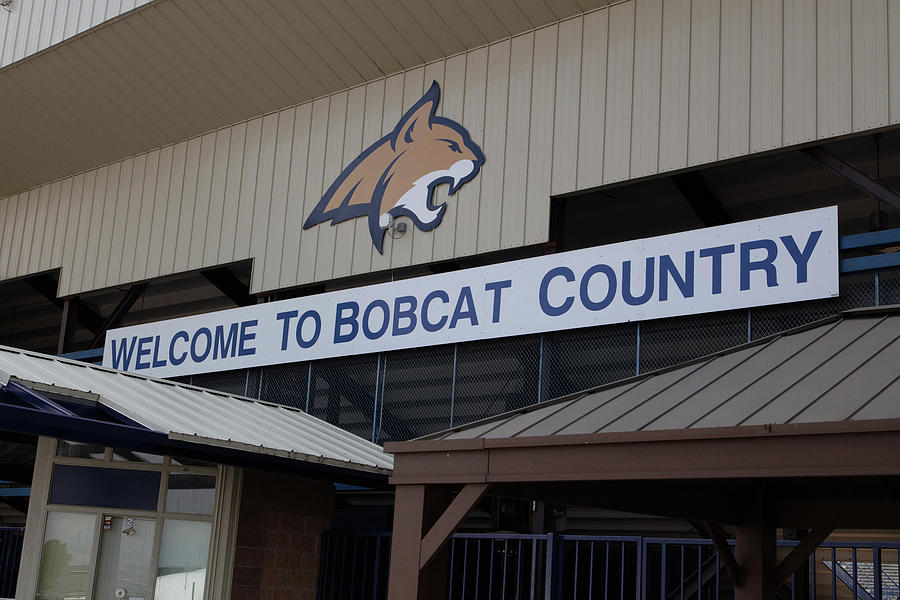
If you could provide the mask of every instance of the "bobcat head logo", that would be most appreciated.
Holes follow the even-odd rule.
[[[465,129],[455,121],[434,115],[440,96],[438,82],[433,82],[427,93],[405,113],[392,131],[369,147],[343,170],[305,221],[302,229],[308,229],[328,220],[333,224],[367,215],[370,234],[375,248],[382,253],[384,233],[395,216],[408,216],[422,231],[430,231],[440,224],[446,205],[434,206],[431,193],[438,184],[449,183],[449,194],[453,195],[461,186],[476,176],[484,162],[484,155]]]

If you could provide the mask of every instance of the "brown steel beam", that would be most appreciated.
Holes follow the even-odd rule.
[[[808,560],[810,556],[821,543],[833,532],[833,528],[827,527],[812,529],[791,551],[777,566],[775,572],[775,585],[779,585],[784,582],[799,568]]]
[[[715,523],[709,522],[704,523],[708,535],[713,542],[715,548],[719,556],[724,562],[726,570],[734,583],[735,587],[742,587],[742,576],[740,568],[730,546],[727,541],[727,537],[723,529]]]
[[[735,557],[741,571],[741,585],[735,588],[735,600],[775,600],[777,587],[774,577],[776,553],[776,541],[775,528],[769,518],[764,490],[757,490],[754,498],[749,499],[745,522],[736,527],[736,542]]]
[[[849,163],[841,159],[822,146],[811,146],[801,151],[834,173],[838,175],[867,194],[890,205],[896,210],[900,210],[900,194],[890,189]]]
[[[778,425],[601,434],[458,440],[427,440],[386,444],[386,450],[396,454],[392,484],[437,483],[447,484],[524,482],[724,479],[856,476],[900,476],[900,447],[895,443],[900,429],[900,419]],[[828,463],[817,460],[818,456],[830,456]]]
[[[688,203],[705,226],[713,226],[727,224],[732,221],[719,200],[712,191],[699,172],[688,172],[670,177],[672,181],[682,196]]]
[[[200,272],[204,277],[224,295],[236,305],[240,307],[255,305],[257,302],[257,297],[249,293],[249,288],[242,283],[240,279],[236,276],[226,267],[221,267],[210,269]]]
[[[483,498],[489,488],[488,484],[470,484],[465,486],[453,500],[448,508],[441,515],[422,540],[419,562],[420,569],[424,569],[434,558],[438,551],[442,549],[453,533],[475,505]]]
[[[64,300],[57,297],[58,283],[55,278],[47,274],[39,274],[24,279],[23,281],[47,300],[62,310],[66,306]],[[78,323],[92,333],[96,333],[102,325],[103,319],[77,298],[72,298],[69,302],[73,304],[73,309],[76,305],[78,310],[72,310]]]

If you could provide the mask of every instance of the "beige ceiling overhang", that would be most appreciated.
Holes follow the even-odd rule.
[[[128,156],[461,52],[607,4],[605,0],[321,0],[156,0],[0,70],[0,149],[0,197]]]

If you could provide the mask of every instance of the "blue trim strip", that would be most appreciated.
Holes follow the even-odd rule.
[[[893,245],[900,244],[900,227],[895,229],[885,230],[845,236],[839,238],[839,250],[845,250]]]
[[[94,359],[92,358],[102,359],[103,355],[103,348],[92,349],[61,354],[60,353],[59,357],[75,360]]]
[[[5,497],[30,497],[31,489],[30,487],[28,488],[0,488],[0,498]]]
[[[840,272],[842,274],[886,269],[900,267],[900,252],[886,254],[879,254],[867,256],[843,259],[840,260]]]

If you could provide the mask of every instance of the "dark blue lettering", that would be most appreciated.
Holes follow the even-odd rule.
[[[437,322],[431,322],[428,317],[429,304],[436,299],[440,299],[445,305],[450,302],[449,296],[444,290],[435,290],[428,294],[423,301],[422,306],[422,320],[423,328],[429,332],[436,332],[445,326],[449,317],[445,315],[440,317]]]
[[[449,328],[453,330],[459,320],[468,319],[472,326],[478,326],[478,321],[473,298],[470,286],[464,286],[460,291],[459,297],[450,321]],[[463,308],[464,303],[466,307],[464,311]]]
[[[152,337],[145,337],[139,339],[137,343],[137,354],[135,366],[135,370],[150,368],[151,365],[149,361],[142,362],[142,357],[145,356],[149,357],[152,352],[151,347],[143,347],[147,344],[152,343],[153,339]]]
[[[512,284],[511,280],[507,279],[502,281],[490,282],[485,285],[485,291],[494,291],[493,299],[492,320],[493,323],[497,323],[500,319],[501,299],[502,290],[506,288],[510,288]]]
[[[289,332],[290,320],[298,316],[298,310],[292,310],[279,313],[276,314],[276,319],[282,321],[283,321],[283,326],[281,348],[282,352],[287,349],[288,332]],[[299,336],[299,327],[298,329],[298,338]]]
[[[238,337],[238,323],[232,323],[229,328],[227,338],[225,337],[224,326],[218,324],[215,329],[213,349],[213,360],[220,358],[224,358],[228,356],[234,357],[237,345]]]
[[[780,238],[797,266],[797,283],[806,283],[808,278],[807,266],[812,254],[822,233],[822,229],[811,232],[802,252],[798,248],[793,236],[783,236]]]
[[[735,252],[735,246],[732,244],[701,249],[699,252],[699,258],[712,258],[712,295],[720,294],[722,290],[722,255]]]
[[[587,270],[582,278],[580,285],[580,296],[582,304],[588,309],[594,311],[604,310],[614,299],[617,287],[617,280],[614,270],[606,264],[595,264]],[[605,297],[598,302],[593,301],[589,295],[589,287],[592,277],[599,273],[605,274],[607,281],[607,292]]]
[[[683,276],[677,269],[672,258],[668,255],[664,255],[660,256],[659,274],[659,297],[660,301],[666,301],[668,298],[668,284],[670,277],[677,286],[683,298],[690,298],[694,296],[694,251],[687,251],[685,254],[685,271]]]
[[[745,291],[750,289],[750,273],[754,270],[763,270],[766,275],[767,286],[770,287],[778,286],[776,269],[773,263],[777,256],[777,246],[773,240],[767,239],[758,240],[740,243],[740,290]],[[765,258],[757,260],[751,260],[750,255],[753,250],[765,250],[766,254]]]
[[[241,322],[240,325],[240,333],[238,351],[238,356],[244,356],[253,355],[257,352],[255,347],[247,347],[244,345],[256,338],[256,333],[247,330],[258,325],[258,320],[254,319]]]
[[[161,336],[157,335],[155,338],[154,348],[152,362],[152,368],[158,368],[163,367],[167,365],[167,362],[164,358],[159,360],[158,355],[160,344]]]
[[[359,312],[359,304],[354,301],[337,303],[334,332],[334,344],[352,341],[358,333],[359,327],[357,319]],[[346,325],[350,327],[350,333],[343,333],[343,327]],[[346,316],[345,312],[350,312]]]
[[[190,339],[186,331],[178,331],[173,336],[170,342],[169,349],[169,361],[172,365],[177,366],[181,364],[185,361],[188,352],[186,350],[181,354],[180,358],[176,358],[175,353],[175,343],[180,339],[187,343],[188,343]]]
[[[380,338],[387,330],[390,324],[390,310],[386,301],[378,299],[370,303],[366,308],[363,315],[362,324],[364,336],[370,340],[374,340]],[[382,320],[380,328],[377,330],[370,329],[370,315],[375,308],[381,309],[382,313]]]
[[[655,257],[646,257],[645,281],[644,292],[639,296],[633,296],[631,288],[631,261],[627,260],[623,262],[622,287],[623,298],[626,303],[632,306],[642,305],[648,301],[652,296],[654,289]]]
[[[303,313],[299,319],[296,331],[296,339],[297,343],[301,348],[306,349],[314,345],[317,341],[321,332],[321,317],[317,311],[310,309]],[[302,332],[304,322],[309,318],[313,319],[315,324],[315,330],[313,336],[308,340],[303,339]]]
[[[543,312],[549,316],[558,316],[563,314],[569,310],[574,302],[574,296],[567,296],[561,305],[555,306],[550,304],[548,296],[548,290],[550,282],[557,277],[562,277],[568,282],[575,282],[575,276],[572,270],[568,267],[560,266],[549,270],[544,276],[541,282],[539,290],[539,303]]]
[[[395,298],[394,304],[393,327],[392,336],[406,335],[414,331],[417,324],[417,319],[414,311],[417,306],[417,299],[413,296],[403,296]],[[408,324],[401,326],[400,324],[401,319],[406,319]],[[402,304],[408,306],[408,308],[401,308]]]
[[[113,369],[122,370],[128,370],[131,362],[137,339],[135,336],[130,339],[130,345],[126,345],[127,338],[122,338],[117,351],[116,340],[114,339],[111,340],[112,364]]]
[[[191,340],[190,351],[191,357],[194,362],[197,363],[203,362],[208,356],[212,348],[213,334],[207,327],[200,327],[194,334]],[[198,352],[197,349],[198,344],[197,343],[201,336],[201,335],[206,337],[206,344],[203,352]]]

